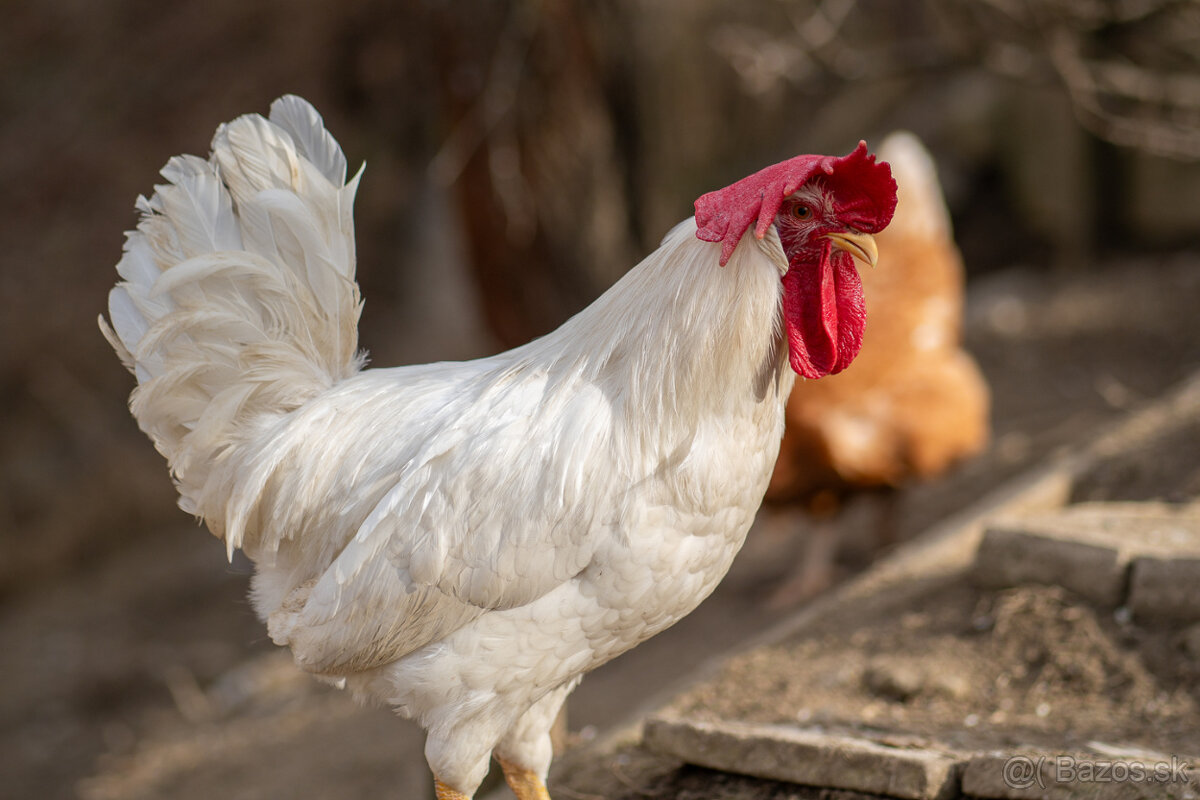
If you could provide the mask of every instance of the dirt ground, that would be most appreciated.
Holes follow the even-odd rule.
[[[0,665],[7,682],[0,700],[0,774],[6,775],[2,796],[52,798],[235,798],[360,796],[413,798],[430,790],[418,730],[381,709],[359,709],[345,697],[298,674],[270,644],[244,599],[247,572],[244,564],[225,565],[219,543],[181,515],[177,525],[55,581],[9,597],[0,608]],[[900,498],[898,526],[905,537],[975,500],[1000,481],[1163,391],[1200,365],[1200,259],[1182,254],[1120,264],[1086,276],[1041,277],[1015,269],[972,286],[967,337],[994,388],[995,439],[988,453],[941,482],[909,490]],[[902,704],[876,697],[873,712],[845,724],[901,726],[919,737],[958,696],[998,690],[973,683],[968,662],[1009,650],[1040,668],[1013,677],[1009,695],[985,695],[1031,736],[1051,721],[1083,727],[1090,712],[1117,718],[1120,707],[1154,714],[1156,743],[1180,750],[1189,741],[1180,721],[1196,704],[1196,675],[1168,656],[1178,644],[1168,636],[1141,643],[1162,656],[1132,661],[1126,656],[1131,632],[1053,592],[981,598],[962,586],[915,587],[910,606],[896,611],[899,627],[864,617],[850,639],[793,643],[810,690],[787,713],[834,721],[839,703],[862,689],[860,675],[872,666],[869,654],[894,653],[898,665],[917,634],[967,663],[965,684],[942,685],[932,678]],[[801,551],[808,522],[790,515],[756,531],[724,584],[698,611],[671,630],[589,676],[571,700],[570,718],[575,737],[583,740],[629,716],[703,661],[779,621],[788,611],[767,611],[763,602]],[[879,501],[866,496],[852,503],[841,519],[840,576],[851,575],[880,554],[875,524]],[[1122,499],[1122,493],[1195,494],[1196,483],[1163,482],[1151,469],[1132,473],[1093,476],[1093,499]],[[683,782],[674,797],[719,797],[717,786],[738,783],[690,769],[670,779]],[[1027,634],[1033,627],[1072,645],[1051,650]],[[853,797],[780,788],[772,797]],[[747,678],[780,681],[746,664]],[[1172,674],[1175,689],[1163,696],[1159,680]],[[1112,698],[1088,711],[1079,699]],[[709,793],[687,795],[687,780]],[[1171,469],[1164,458],[1153,469]]]
[[[992,592],[975,587],[968,574],[958,573],[886,590],[829,615],[794,639],[734,658],[717,678],[672,703],[672,711],[696,719],[795,724],[848,733],[895,745],[914,744],[963,751],[1011,751],[1027,746],[1067,753],[1097,743],[1182,756],[1200,756],[1200,623],[1181,625],[1171,620],[1134,619],[1127,609],[1100,608],[1058,586],[1020,586]],[[1113,456],[1098,460],[1074,484],[1071,501],[1194,501],[1200,492],[1200,419],[1184,418]]]
[[[858,608],[852,616],[837,614],[810,636],[733,660],[720,680],[722,685],[747,687],[740,692],[696,691],[677,706],[690,717],[773,723],[795,723],[864,737],[896,746],[915,745],[968,752],[1017,751],[1026,746],[1061,752],[1082,751],[1092,742],[1182,756],[1200,755],[1200,732],[1196,724],[1200,692],[1200,660],[1180,630],[1147,628],[1092,607],[1058,587],[1019,587],[999,592],[979,592],[961,577],[911,589],[904,597],[892,592]]]
[[[1200,740],[1196,722],[1200,693],[1200,625],[1185,630],[1139,625],[1119,614],[1091,607],[1059,587],[1018,587],[997,592],[979,591],[961,573],[919,585],[893,587],[831,614],[798,637],[735,657],[715,676],[677,698],[666,713],[695,720],[789,724],[899,747],[963,753],[1071,752],[1117,755],[1171,754],[1186,763],[1196,763]],[[797,786],[684,766],[629,745],[585,774],[558,774],[568,797],[670,800],[876,800],[874,795]]]

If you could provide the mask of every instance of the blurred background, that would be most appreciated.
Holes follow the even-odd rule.
[[[1200,365],[1200,4],[1165,0],[765,0],[394,2],[374,0],[165,3],[142,0],[7,3],[0,38],[0,293],[0,673],[0,769],[11,797],[321,797],[352,785],[403,798],[426,787],[418,740],[405,724],[291,682],[243,599],[247,569],[177,509],[165,468],[124,408],[131,382],[96,330],[138,193],[150,194],[158,168],[176,152],[206,154],[214,126],[292,91],[315,103],[352,163],[368,165],[357,199],[358,276],[366,302],[360,340],[378,366],[485,355],[545,333],[588,303],[652,248],[700,194],[800,152],[842,153],[900,128],[915,132],[934,154],[966,268],[966,340],[993,388],[991,464],[904,519],[910,534],[1044,454],[1173,385]],[[669,647],[614,666],[583,685],[571,722],[576,732],[611,724],[693,662],[779,618],[763,605],[762,575],[748,566]]]

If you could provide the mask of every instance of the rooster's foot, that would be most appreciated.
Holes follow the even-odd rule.
[[[518,800],[552,800],[541,778],[534,772],[497,758],[502,769],[507,783]]]

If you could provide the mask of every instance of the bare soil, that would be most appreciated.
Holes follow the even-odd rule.
[[[829,618],[804,637],[733,659],[719,680],[688,695],[672,708],[691,717],[773,723],[789,723],[860,736],[896,746],[921,746],[961,752],[1019,752],[1023,747],[1062,752],[1084,751],[1096,741],[1115,748],[1188,756],[1200,754],[1197,706],[1200,701],[1200,663],[1185,641],[1186,631],[1146,629],[1094,608],[1058,587],[1019,587],[995,593],[977,591],[961,577],[886,593]]]

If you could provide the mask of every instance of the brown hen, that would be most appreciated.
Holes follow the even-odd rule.
[[[900,193],[893,223],[877,237],[880,267],[862,272],[868,322],[860,354],[851,369],[820,381],[797,381],[786,409],[786,430],[766,498],[773,506],[802,504],[819,519],[800,566],[787,577],[772,599],[773,605],[789,605],[820,591],[831,582],[837,539],[831,520],[848,492],[866,489],[892,490],[912,481],[931,478],[986,447],[989,436],[989,390],[977,365],[961,345],[965,274],[931,156],[914,135],[896,132],[883,143],[879,154],[891,163]],[[877,536],[886,544],[895,520],[884,518]],[[894,503],[883,513],[895,515]]]

